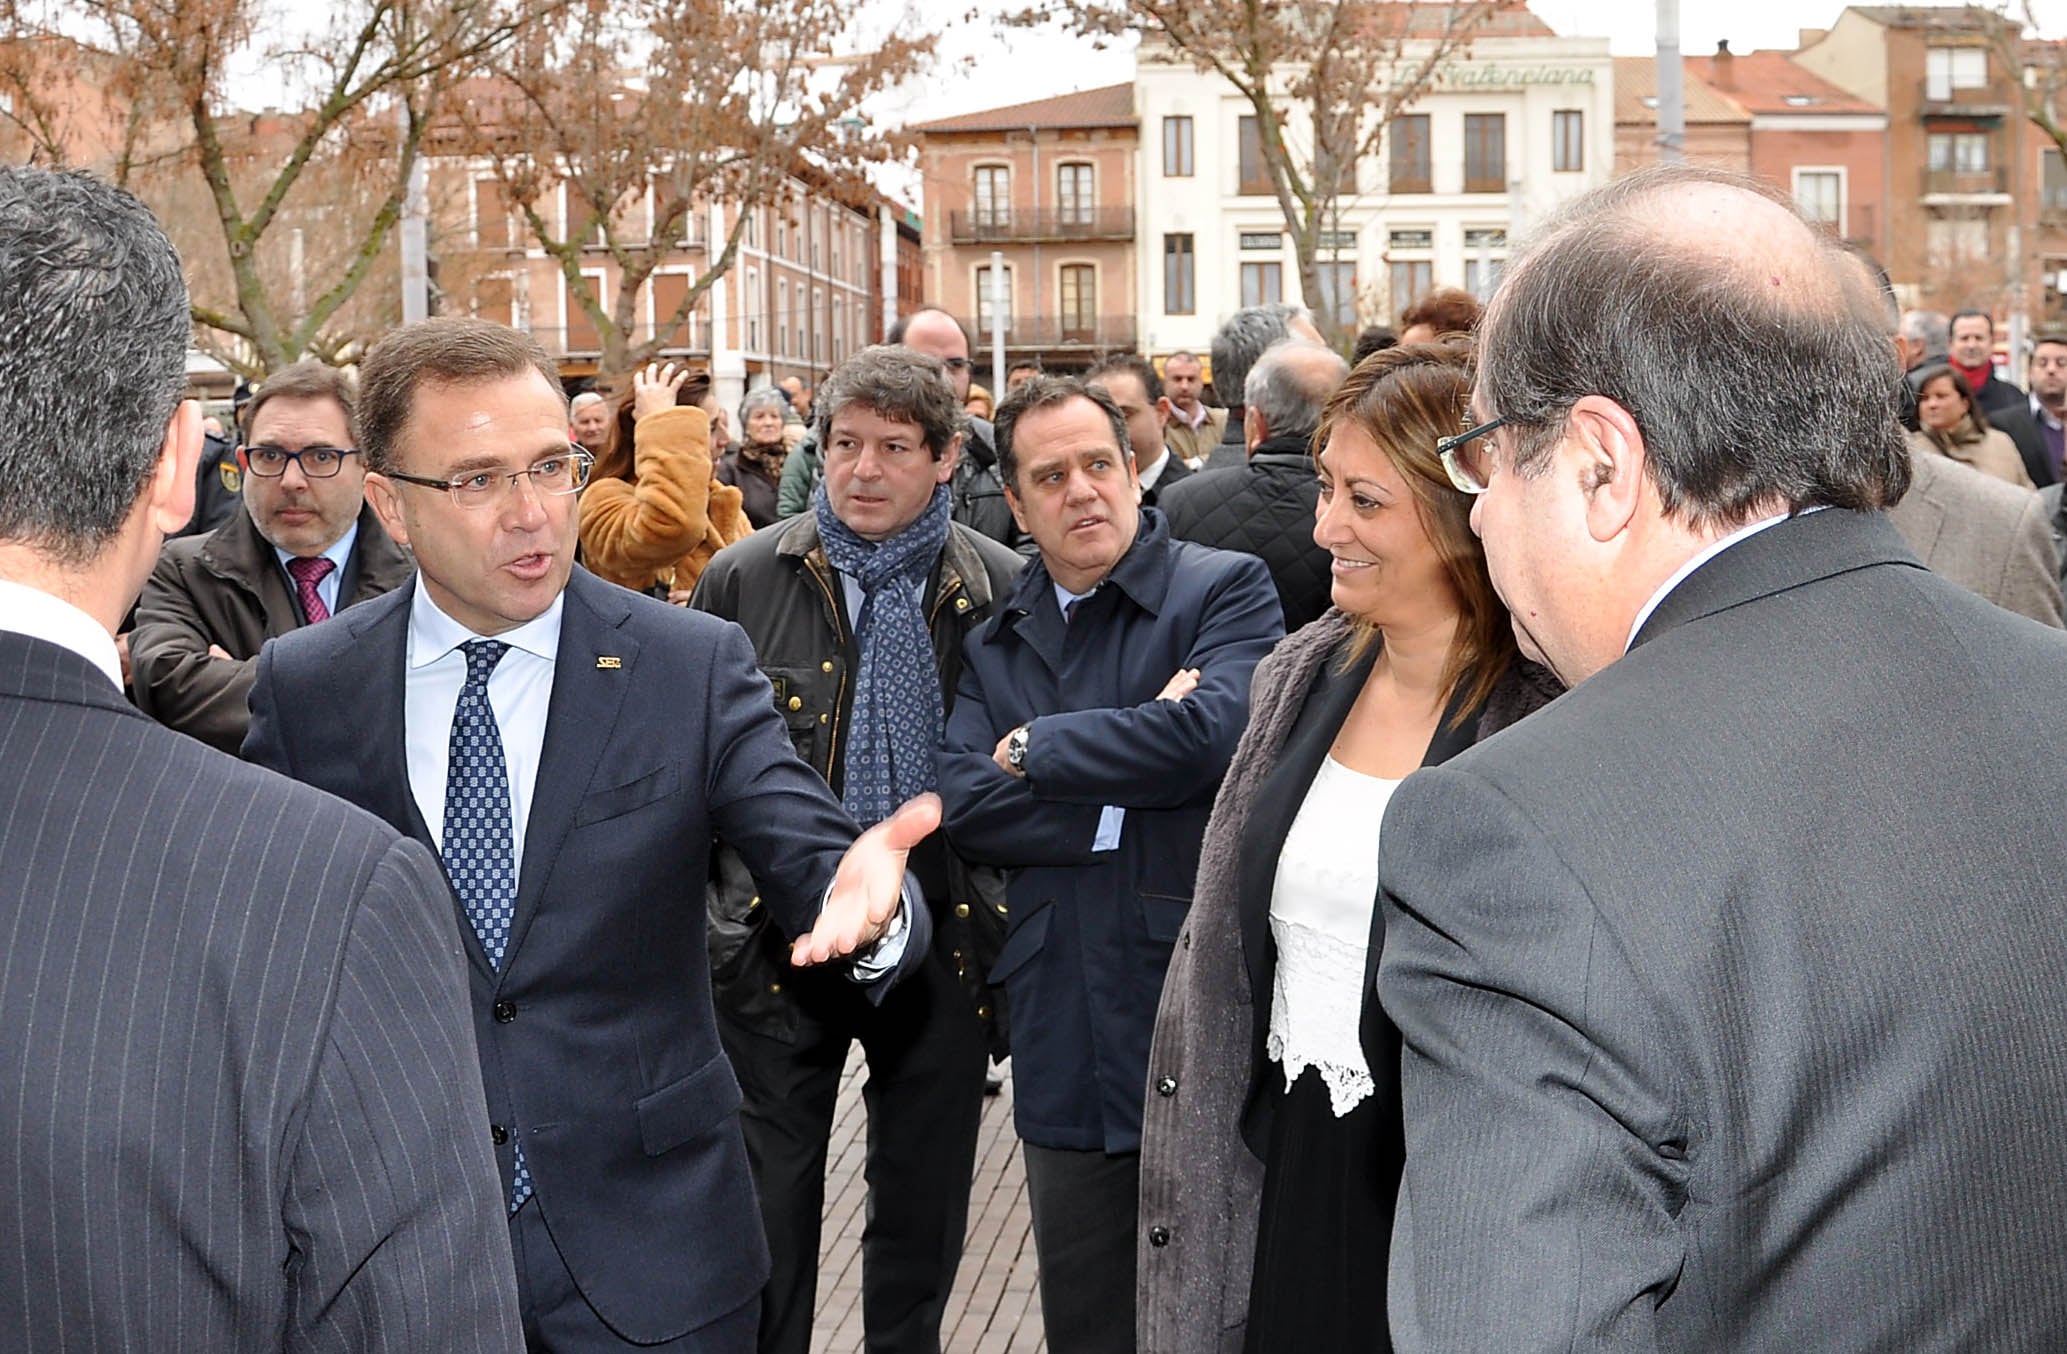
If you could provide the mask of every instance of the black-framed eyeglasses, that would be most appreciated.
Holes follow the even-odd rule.
[[[267,445],[239,447],[238,452],[239,465],[249,473],[262,478],[276,478],[282,476],[290,463],[298,465],[305,478],[314,479],[335,477],[340,471],[345,458],[358,453],[357,449],[314,446],[293,450]]]
[[[514,492],[518,481],[527,478],[540,496],[559,496],[575,493],[586,485],[594,465],[594,457],[570,443],[567,452],[544,457],[523,470],[482,469],[444,479],[406,474],[390,470],[381,472],[389,479],[425,487],[446,489],[458,507],[470,509],[489,506],[499,501],[505,494]]]
[[[959,371],[971,369],[974,365],[970,358],[963,357],[949,357],[940,359],[945,367],[951,371]]]
[[[1451,436],[1438,439],[1435,450],[1453,486],[1461,492],[1471,495],[1484,494],[1489,487],[1488,460],[1491,445],[1482,442],[1475,448],[1471,444],[1507,424],[1507,418],[1498,418]]]

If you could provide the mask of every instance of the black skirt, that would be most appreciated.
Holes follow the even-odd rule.
[[[1326,1086],[1317,1070],[1307,1068],[1287,1092],[1282,1068],[1273,1062],[1265,1066],[1263,1095],[1273,1102],[1244,1350],[1249,1354],[1389,1354],[1386,1309],[1389,1240],[1402,1163],[1397,1099],[1385,1085],[1340,1119],[1332,1111]]]

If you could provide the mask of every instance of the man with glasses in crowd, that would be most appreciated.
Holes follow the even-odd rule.
[[[364,501],[365,466],[354,431],[354,397],[346,375],[319,362],[301,361],[276,373],[261,386],[244,413],[248,435],[236,458],[242,501],[233,518],[210,533],[167,542],[140,600],[130,649],[138,707],[173,728],[234,755],[243,741],[257,654],[267,639],[322,620],[351,604],[392,591],[408,578],[413,566]]]
[[[608,585],[575,565],[576,499],[592,460],[567,440],[567,407],[550,360],[530,338],[486,321],[451,316],[406,326],[376,343],[363,364],[359,417],[369,499],[393,536],[416,552],[417,578],[390,596],[269,644],[259,660],[246,755],[368,808],[440,853],[458,903],[486,1101],[480,1126],[502,1169],[520,1302],[529,1348],[556,1352],[649,1349],[739,1354],[752,1350],[768,1260],[738,1117],[741,1091],[721,1046],[711,1003],[703,892],[714,834],[744,857],[799,966],[856,956],[847,971],[876,997],[927,953],[931,924],[906,887],[905,854],[938,823],[938,800],[916,798],[862,837],[823,780],[797,757],[745,635],[737,627]]]

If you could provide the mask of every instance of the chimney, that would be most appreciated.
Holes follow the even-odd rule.
[[[1717,49],[1711,62],[1710,82],[1715,88],[1725,91],[1734,90],[1734,54],[1730,51],[1728,39],[1720,39],[1717,44]]]
[[[1824,28],[1800,28],[1798,34],[1798,49],[1805,49],[1823,40],[1828,34],[1829,30]]]

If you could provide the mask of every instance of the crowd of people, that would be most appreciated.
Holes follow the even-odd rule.
[[[134,197],[69,171],[0,169],[0,400],[18,434],[0,453],[0,925],[1,1345],[8,1349],[809,1352],[834,1101],[853,1046],[867,1059],[862,1318],[870,1354],[935,1354],[963,1245],[988,1068],[1009,1058],[1048,1347],[1057,1354],[1541,1350],[2052,1350],[2067,1328],[2067,1217],[2049,1191],[2067,1163],[2067,848],[2025,822],[2067,788],[2060,556],[2067,337],[2033,344],[2027,393],[1995,373],[1990,317],[1898,312],[1886,276],[1750,179],[1675,165],[1620,178],[1540,223],[1488,302],[1441,291],[1338,354],[1291,305],[1238,311],[1199,356],[1111,354],[1080,375],[1014,368],[992,395],[953,316],[924,307],[830,373],[718,404],[707,373],[663,360],[570,402],[547,354],[504,325],[440,317],[390,331],[348,377],[306,361],[269,376],[218,444],[185,394],[187,298],[174,248]]]

